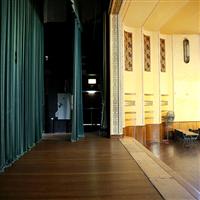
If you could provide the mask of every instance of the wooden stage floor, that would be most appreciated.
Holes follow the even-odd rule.
[[[176,172],[180,175],[187,181],[191,184],[199,191],[200,191],[200,141],[197,141],[197,143],[193,144],[189,147],[184,147],[184,146],[181,142],[177,142],[172,140],[170,140],[169,144],[160,143],[153,143],[147,144],[147,148],[158,158],[161,160]]]
[[[50,199],[90,199],[119,200],[162,199],[162,197],[149,181],[137,164],[122,145],[118,139],[109,139],[98,137],[93,134],[89,134],[85,139],[76,143],[72,143],[62,140],[43,140],[31,151],[26,154],[11,167],[7,169],[4,173],[0,175],[0,199],[5,200],[41,199],[45,200]]]

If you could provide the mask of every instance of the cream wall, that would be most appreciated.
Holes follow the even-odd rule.
[[[143,50],[142,54],[144,54],[144,47],[143,36],[144,34],[148,36],[150,36],[150,41],[151,55],[150,53],[151,57],[151,71],[149,72],[144,71],[143,79],[144,85],[144,94],[154,94],[154,73],[156,69],[155,69],[157,66],[157,64],[155,60],[155,55],[154,51],[156,51],[156,49],[155,45],[156,39],[152,37],[154,34],[154,33],[147,31],[143,30],[142,36],[142,40]],[[144,63],[143,65],[143,71],[144,69]]]
[[[165,2],[156,0],[157,3],[151,2],[148,3],[140,1],[136,2],[130,1],[123,1],[119,14],[111,16],[110,21],[111,30],[110,45],[111,45],[110,56],[111,63],[110,67],[111,71],[111,132],[114,134],[121,134],[121,123],[123,127],[130,126],[138,126],[148,124],[160,124],[167,111],[171,110],[175,110],[175,121],[200,121],[200,96],[199,92],[200,86],[200,71],[198,68],[200,65],[200,36],[192,34],[197,31],[192,30],[187,33],[187,23],[181,23],[185,24],[184,29],[178,27],[182,21],[182,17],[175,21],[174,28],[168,32],[169,25],[163,29],[164,25],[170,20],[176,19],[177,14],[188,1],[175,2],[176,6],[172,0],[165,5]],[[124,58],[124,31],[131,32],[133,41],[133,71],[125,71]],[[144,45],[143,34],[149,35],[151,42],[151,72],[144,72]],[[161,72],[160,65],[160,38],[165,39],[166,59],[166,72]],[[190,51],[191,59],[189,64],[183,63],[183,40],[186,36],[190,42]],[[189,35],[171,35],[181,31]],[[188,18],[194,15],[193,8]],[[127,106],[131,101],[136,103]],[[149,102],[153,102],[152,105],[147,105]],[[172,11],[170,15],[168,14],[169,10]],[[157,20],[161,22],[161,24],[157,23]],[[191,20],[195,22],[197,20]]]
[[[124,76],[123,80],[124,96],[124,126],[143,125],[143,97],[141,91],[143,91],[143,74],[142,65],[143,67],[142,58],[142,48],[141,39],[142,41],[141,34],[141,29],[127,27],[124,24],[122,32],[126,31],[127,32],[132,33],[133,53],[133,58],[132,56],[133,64],[133,71],[125,71],[125,65],[124,54],[123,57],[123,62]],[[135,102],[135,106],[127,106],[127,101],[131,101],[130,100]],[[130,120],[131,116],[134,119]],[[125,114],[128,113],[130,114]]]
[[[145,30],[143,30],[143,34],[150,36],[151,59],[151,71],[149,72],[144,71],[143,81],[144,83],[144,109],[145,117],[144,115],[145,124],[154,124],[160,123],[160,101],[159,94],[160,88],[159,79],[160,75],[159,72],[160,68],[159,61],[159,33],[157,32],[152,32]],[[152,106],[147,106],[148,102],[152,102]]]
[[[168,35],[146,30],[142,28],[137,28],[129,27],[123,23],[123,32],[127,31],[132,33],[133,43],[133,71],[131,72],[124,70],[123,78],[124,92],[124,105],[127,98],[126,93],[132,93],[136,95],[132,98],[135,102],[135,107],[131,109],[127,109],[125,105],[124,112],[129,111],[134,111],[135,113],[134,120],[127,125],[133,125],[158,124],[162,122],[162,117],[165,116],[167,111],[174,110],[175,114],[175,121],[200,121],[200,69],[199,71],[200,63],[200,35]],[[151,72],[144,71],[144,45],[143,36],[144,34],[150,36],[151,44]],[[166,72],[161,72],[160,67],[160,38],[165,39],[166,59]],[[183,41],[186,37],[190,43],[190,61],[187,65],[183,60]],[[153,106],[146,106],[147,102],[153,102]],[[126,118],[124,115],[124,126],[127,126],[126,122]],[[123,62],[124,64],[124,57]]]
[[[133,63],[133,71],[125,71],[125,61],[123,61],[124,65],[123,64],[124,72],[124,78],[125,76],[124,83],[124,92],[127,93],[136,93],[136,75],[137,63],[133,62],[132,65]],[[135,60],[136,56],[135,53],[136,51],[135,44],[136,46],[135,42],[136,44],[135,37],[135,32],[133,28],[131,28],[124,26],[123,29],[123,35],[124,35],[124,31],[131,33],[132,33],[133,50],[132,60]],[[124,50],[123,53],[124,55]],[[122,37],[124,38],[124,36]],[[124,43],[124,40],[123,41]]]
[[[125,25],[123,29],[133,33],[133,72],[128,72],[124,70],[124,92],[129,93],[131,92],[136,94],[135,100],[136,104],[135,110],[136,112],[136,120],[135,125],[152,124],[160,123],[168,110],[174,110],[175,114],[175,121],[200,121],[200,69],[199,71],[200,63],[200,35],[164,35],[157,32],[152,32],[140,29],[129,28]],[[149,35],[151,39],[151,72],[144,72],[143,53],[144,51],[143,46],[143,34]],[[160,72],[160,47],[159,42],[160,38],[165,39],[166,55],[166,72]],[[190,61],[187,65],[183,60],[183,42],[184,38],[189,39],[190,45]],[[146,102],[153,101],[153,106],[146,106]]]
[[[173,79],[172,72],[173,74],[172,67],[173,63],[171,62],[173,61],[172,56],[172,36],[170,35],[165,35],[161,34],[158,36],[162,39],[165,39],[166,57],[166,72],[163,72],[165,73],[160,72],[160,93],[163,94],[171,94],[172,92],[173,87],[172,84],[172,77]]]
[[[173,101],[172,94],[173,90],[172,83],[172,55],[171,36],[162,35],[158,32],[152,32],[145,30],[141,28],[132,28],[127,26],[123,24],[123,28],[122,32],[126,31],[132,33],[133,43],[133,71],[125,71],[125,66],[123,66],[124,71],[123,75],[124,101],[124,126],[152,124],[156,124],[161,123],[162,110],[167,111],[165,110],[173,109]],[[144,34],[150,36],[151,46],[151,71],[149,72],[144,71],[144,45],[143,36]],[[160,71],[160,38],[165,39],[166,45],[166,63],[167,71],[164,73]],[[135,112],[134,120],[129,120],[126,124],[126,112]],[[126,100],[135,100],[135,107],[126,107]],[[161,98],[163,99],[168,102],[166,106],[162,106]],[[128,92],[136,95],[131,97],[126,95]],[[123,63],[125,63],[124,56],[123,57]],[[163,98],[160,96],[165,95]],[[129,114],[129,118],[131,117]]]
[[[142,43],[143,39],[142,34],[142,29],[140,28],[135,28],[134,31],[135,40],[133,44],[135,44],[135,46],[133,48],[135,56],[135,60],[132,61],[135,63],[136,79],[136,124],[137,126],[144,125],[144,98],[143,94],[144,92],[143,73],[144,73],[143,66],[143,47]]]
[[[173,62],[172,41],[172,37],[173,36],[169,35],[160,34],[159,37],[160,38],[165,40],[165,44],[166,54],[165,53],[166,59],[166,72],[163,72],[159,71],[160,75],[160,116],[162,122],[164,119],[162,120],[162,117],[165,117],[168,110],[169,111],[174,110],[173,93]]]
[[[175,121],[200,121],[200,35],[173,35],[173,65],[174,77],[173,75],[174,81],[174,105],[175,117]],[[188,38],[190,45],[190,61],[188,64],[184,63],[183,56],[183,42],[184,38]]]

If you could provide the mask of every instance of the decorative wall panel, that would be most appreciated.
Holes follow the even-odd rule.
[[[166,72],[166,62],[165,47],[165,40],[164,39],[160,39],[160,64],[161,72]]]
[[[161,94],[160,98],[160,102],[161,116],[161,121],[164,122],[165,120],[166,115],[169,110],[169,95],[167,94]]]
[[[151,70],[151,53],[150,40],[150,36],[144,35],[144,70],[148,72],[152,71]]]
[[[123,94],[124,88],[123,84],[124,80],[123,71],[124,73],[123,64],[124,66],[123,60],[124,62],[123,51],[123,39],[124,41],[123,34],[123,29],[122,20],[120,16],[118,16],[118,41],[119,39],[118,46],[119,44],[118,48],[119,60],[118,67],[119,73],[118,77],[119,77],[118,81],[119,87],[119,117],[119,121],[118,130],[119,134],[123,134],[123,121],[124,117],[123,106],[122,107],[124,100],[124,96]]]
[[[149,124],[153,123],[154,117],[154,110],[153,112],[154,108],[153,110],[154,102],[154,94],[144,94],[144,116],[145,124]]]
[[[136,124],[136,103],[135,105],[136,99],[136,94],[134,93],[125,93],[124,98],[124,104],[125,120],[125,126],[132,126]]]
[[[124,31],[124,47],[125,63],[125,70],[127,71],[131,71],[133,70],[132,65],[132,58],[133,54],[132,50],[133,52],[132,45],[132,33],[131,33]]]
[[[119,17],[116,15],[112,15],[110,16],[111,34],[111,44],[111,59],[110,57],[111,65],[111,75],[110,79],[111,83],[111,92],[111,117],[110,121],[111,125],[111,135],[115,135],[122,134],[123,129],[122,128],[122,116],[122,110],[123,100],[122,102],[123,93],[121,92],[122,88],[122,74],[123,70],[122,66],[122,62],[121,55],[122,57],[121,48],[121,38],[123,39],[121,36],[120,30],[122,30],[121,25],[119,21]]]
[[[118,55],[118,34],[117,15],[112,15],[112,45],[111,47],[113,52],[112,66],[112,76],[111,80],[113,84],[112,91],[112,116],[112,128],[111,133],[117,134],[119,131],[118,127],[119,123],[119,102],[119,87],[118,82],[119,84],[118,78],[119,80],[118,73]]]

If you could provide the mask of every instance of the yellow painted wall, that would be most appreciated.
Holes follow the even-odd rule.
[[[122,32],[127,31],[132,33],[133,41],[133,72],[125,71],[123,53],[120,57],[123,61],[123,87],[122,99],[123,105],[123,114],[122,118],[123,122],[123,126],[136,126],[148,124],[156,124],[161,123],[163,118],[168,110],[174,110],[175,114],[175,121],[185,123],[185,121],[200,121],[200,65],[200,35],[193,35],[200,26],[192,26],[197,16],[200,13],[198,8],[191,9],[190,5],[193,2],[187,4],[186,0],[182,2],[168,2],[166,7],[166,2],[156,0],[156,5],[153,1],[148,5],[143,2],[123,1],[122,7],[119,14],[120,19],[122,22]],[[151,72],[144,72],[144,45],[143,34],[149,35],[151,40]],[[166,55],[166,72],[161,72],[160,67],[160,38],[165,39]],[[190,63],[186,65],[183,61],[183,40],[186,36],[190,42]],[[181,23],[184,15],[192,23]],[[128,100],[136,102],[134,106],[127,106]],[[173,35],[171,34],[179,33],[181,32],[189,35]],[[168,15],[169,10],[173,11]],[[141,3],[144,5],[138,7]],[[197,9],[198,12],[192,12]],[[190,7],[183,7],[186,5]],[[161,24],[157,23],[158,20]]]
[[[143,74],[144,90],[144,94],[154,94],[154,78],[155,64],[156,64],[155,60],[155,56],[154,51],[156,50],[154,40],[156,38],[151,37],[153,36],[153,33],[148,31],[143,30],[142,40],[142,44],[144,43],[143,39],[143,35],[145,35],[150,36],[150,40],[151,56],[150,54],[151,58],[151,71],[149,72],[144,71],[144,76]],[[142,52],[144,55],[144,45],[143,48],[143,52]],[[143,65],[143,70],[144,70],[144,66]]]
[[[160,34],[159,37],[160,38],[165,40],[165,47],[166,65],[166,72],[161,72],[159,69],[160,77],[160,115],[161,121],[162,121],[166,120],[162,117],[165,117],[167,113],[167,111],[172,110],[172,111],[174,110],[173,101],[173,65],[172,46],[172,36],[170,35],[166,35]]]
[[[124,98],[125,102],[131,96],[126,96],[125,93],[134,93],[135,95],[131,97],[135,102],[135,108],[126,108],[123,110],[135,112],[135,115],[129,115],[130,119],[132,117],[135,119],[128,125],[133,125],[156,124],[161,123],[163,117],[168,110],[174,110],[175,114],[175,121],[200,121],[200,35],[164,35],[157,32],[148,31],[141,28],[132,28],[124,26],[124,30],[133,33],[133,71],[131,72],[124,71]],[[144,55],[143,34],[149,35],[151,39],[151,72],[144,72]],[[166,72],[160,72],[160,38],[165,39],[166,55]],[[190,43],[190,63],[186,64],[183,60],[183,40],[185,37],[189,39]],[[145,105],[152,101],[154,105]]]
[[[123,31],[131,32],[133,39],[133,72],[126,71],[124,66],[124,76],[123,80],[124,84],[123,86],[124,90],[124,126],[151,124],[157,124],[161,122],[161,111],[160,94],[168,94],[169,97],[172,93],[172,64],[171,37],[165,35],[166,43],[166,49],[167,53],[166,57],[169,61],[166,62],[167,68],[167,72],[161,75],[160,70],[159,44],[160,36],[159,32],[151,32],[144,30],[140,28],[131,28],[124,25],[123,27]],[[144,48],[143,35],[150,35],[151,45],[151,72],[144,72]],[[135,107],[126,107],[126,100],[135,100]],[[130,114],[126,116],[126,112],[135,112],[134,116]],[[127,93],[131,93],[135,94],[134,96],[126,95]],[[132,120],[130,120],[131,116],[135,118]],[[170,104],[174,102],[168,100]],[[127,116],[130,119],[126,120]],[[172,105],[168,107],[173,107]]]
[[[160,69],[159,58],[160,60],[159,53],[159,40],[160,40],[159,36],[159,32],[151,32],[152,54],[152,63],[153,81],[153,92],[154,96],[153,109],[154,110],[153,117],[153,123],[156,124],[160,123],[160,87]]]
[[[124,89],[124,116],[125,126],[138,125],[142,125],[143,123],[143,99],[141,91],[143,91],[143,87],[142,74],[143,73],[142,66],[142,62],[141,55],[142,57],[141,51],[142,47],[141,42],[141,29],[134,28],[130,28],[126,26],[123,26],[123,34],[125,30],[126,31],[132,33],[133,44],[132,49],[133,47],[133,59],[132,57],[133,63],[133,71],[125,71],[125,62],[124,57],[123,55],[123,59],[124,67],[123,65],[124,71],[124,79],[123,77],[124,83],[123,87]],[[135,102],[135,106],[127,106],[127,102],[131,100]],[[132,116],[132,120],[130,119]]]
[[[129,92],[134,93],[136,92],[136,83],[135,85],[136,77],[136,66],[137,66],[135,62],[132,63],[133,71],[125,71],[125,61],[123,62],[124,64],[124,78],[125,76],[124,83],[124,91],[125,93]],[[135,61],[136,56],[135,53],[135,44],[136,42],[135,37],[134,30],[135,29],[124,26],[124,29],[123,34],[124,32],[125,31],[131,33],[132,33],[133,52],[132,61]],[[124,51],[123,52],[124,54]]]
[[[165,39],[166,56],[166,72],[160,72],[160,93],[163,94],[168,94],[172,93],[172,61],[172,36],[168,35],[164,35],[160,34],[160,38]]]
[[[135,28],[134,31],[135,41],[134,43],[135,45],[133,49],[134,50],[135,58],[134,62],[135,62],[136,80],[136,125],[144,125],[144,113],[143,104],[144,106],[143,97],[143,60],[143,56],[142,39],[143,41],[142,33],[142,29],[140,28]]]
[[[175,117],[175,121],[200,121],[200,35],[173,35],[173,55],[174,87],[174,105]],[[190,43],[190,61],[188,64],[184,63],[183,58],[183,43],[184,37],[188,39]]]
[[[143,67],[144,72],[143,74],[144,92],[144,120],[145,124],[150,124],[154,123],[155,117],[155,108],[154,110],[155,102],[155,90],[154,90],[156,87],[155,79],[154,75],[157,70],[157,64],[156,60],[157,54],[155,54],[156,50],[157,50],[155,42],[156,42],[155,33],[144,30],[143,31],[142,38],[143,50],[142,54],[144,54],[144,40],[143,36],[146,35],[150,37],[150,56],[151,70],[147,72],[144,69],[144,64]],[[143,58],[143,63],[144,61],[144,56]]]

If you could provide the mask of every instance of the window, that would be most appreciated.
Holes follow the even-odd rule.
[[[166,63],[165,48],[165,40],[164,39],[160,39],[160,66],[161,72],[166,72]]]
[[[125,70],[127,71],[131,71],[133,70],[132,63],[133,50],[132,49],[132,33],[131,33],[124,31],[124,49],[125,53],[124,51],[125,57]]]
[[[151,59],[150,44],[150,36],[144,35],[144,70],[148,72],[152,71],[151,70]]]

